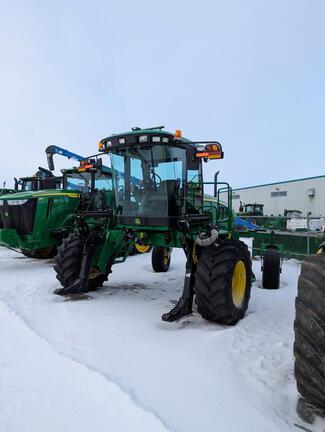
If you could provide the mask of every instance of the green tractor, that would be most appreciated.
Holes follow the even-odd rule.
[[[39,168],[35,175],[29,177],[15,178],[15,185],[14,189],[8,189],[6,188],[0,189],[0,202],[2,202],[1,198],[4,196],[8,196],[18,192],[35,191],[45,189],[56,189],[61,187],[62,181],[62,177],[56,177],[48,170],[44,168],[40,167]],[[0,211],[0,229],[3,228],[3,222]]]
[[[32,176],[22,177],[18,179],[15,178],[15,192],[24,192],[44,190],[55,189],[60,189],[62,185],[62,176],[54,176],[52,172],[42,167],[39,167],[35,175]]]
[[[236,215],[245,220],[245,221],[250,222],[262,228],[265,228],[267,223],[268,223],[269,217],[264,215],[264,204],[257,203],[253,203],[243,204],[241,200],[240,203],[239,211]]]
[[[244,317],[250,297],[252,272],[250,255],[246,244],[234,237],[234,214],[232,210],[232,191],[228,183],[203,182],[202,162],[223,158],[222,146],[217,142],[194,142],[182,137],[180,130],[173,134],[160,127],[148,129],[133,128],[130,132],[110,136],[100,141],[99,148],[102,154],[110,154],[114,193],[103,191],[101,201],[109,204],[101,210],[86,210],[79,215],[75,229],[59,248],[55,261],[56,276],[62,286],[54,292],[62,296],[86,292],[101,286],[111,272],[113,265],[122,262],[127,258],[135,244],[152,247],[152,265],[155,272],[167,272],[170,265],[172,248],[183,248],[186,257],[185,280],[181,297],[174,308],[162,316],[163,321],[174,321],[192,312],[194,295],[199,313],[208,320],[232,326]],[[215,185],[215,198],[204,199],[204,187]],[[227,192],[228,201],[225,205],[220,199],[220,192]]]
[[[250,204],[244,204],[244,206],[240,200],[240,205],[238,215],[241,216],[255,216],[259,217],[264,216],[264,204],[256,204],[258,203]]]
[[[249,221],[258,226],[262,229],[269,230],[286,230],[286,218],[276,217],[264,215],[264,204],[257,203],[249,204],[244,204],[244,206],[240,200],[239,212],[236,214],[240,217],[244,218],[244,220]]]
[[[103,188],[111,189],[112,185],[110,169],[101,166],[101,161],[89,163],[85,160],[79,168],[62,170],[62,177],[54,177],[52,173],[42,177],[38,175],[28,178],[21,179],[20,184],[21,190],[14,194],[0,197],[0,218],[3,225],[0,231],[0,245],[16,250],[20,250],[26,257],[43,259],[53,257],[57,251],[57,247],[68,234],[73,225],[78,209],[86,208],[93,197],[90,191]]]

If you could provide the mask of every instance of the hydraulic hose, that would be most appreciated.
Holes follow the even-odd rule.
[[[218,238],[219,233],[216,229],[212,229],[211,232],[211,236],[209,237],[205,237],[205,233],[201,233],[197,238],[195,243],[202,247],[207,247],[215,243]]]

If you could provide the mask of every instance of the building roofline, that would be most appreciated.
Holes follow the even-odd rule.
[[[284,181],[270,183],[258,185],[249,186],[247,187],[235,188],[234,187],[233,192],[243,190],[261,187],[270,186],[289,183],[302,181],[316,179],[321,178],[325,178],[325,175],[319,175],[321,176],[317,176],[302,178]]]

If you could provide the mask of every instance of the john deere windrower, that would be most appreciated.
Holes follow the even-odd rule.
[[[206,142],[196,142],[183,138],[180,130],[173,134],[158,127],[150,129],[133,128],[130,132],[110,136],[100,141],[99,146],[100,153],[110,155],[113,182],[114,198],[102,211],[85,211],[79,217],[75,231],[60,246],[56,260],[55,270],[62,287],[55,292],[62,295],[85,292],[100,286],[106,280],[114,264],[125,261],[135,244],[152,247],[152,265],[155,272],[166,272],[170,264],[172,248],[182,248],[186,256],[185,278],[182,295],[176,306],[161,318],[166,321],[174,321],[192,312],[192,304],[195,297],[199,313],[208,320],[231,325],[243,318],[249,302],[251,286],[251,259],[246,245],[233,237],[234,229],[234,215],[232,209],[232,190],[227,183],[204,182],[202,169],[205,162],[223,159],[222,145],[216,141]],[[204,189],[208,185],[215,190],[215,197],[205,198]],[[221,202],[219,193],[227,191],[227,202]]]

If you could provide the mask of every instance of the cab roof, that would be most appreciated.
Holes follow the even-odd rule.
[[[158,127],[146,128],[135,127],[130,130],[126,132],[113,134],[103,139],[99,142],[106,142],[113,139],[130,136],[153,135],[161,136],[165,136],[174,139],[176,138],[178,142],[182,142],[190,145],[192,141],[182,136],[178,137],[174,133],[164,130],[164,126],[156,126]],[[179,132],[181,131],[176,131]]]

